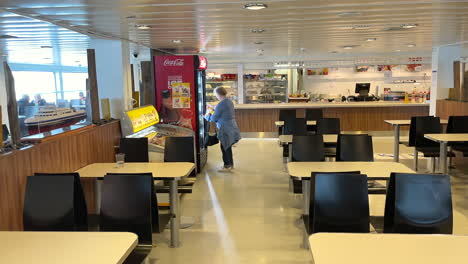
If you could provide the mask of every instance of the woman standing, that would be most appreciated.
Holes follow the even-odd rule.
[[[232,170],[234,165],[233,158],[232,149],[232,145],[238,142],[241,138],[239,129],[235,120],[235,116],[234,105],[231,100],[226,98],[227,92],[223,87],[217,87],[214,91],[215,95],[220,102],[216,106],[213,114],[209,113],[205,115],[205,120],[212,122],[216,122],[218,130],[217,134],[221,144],[221,148],[224,165],[219,171],[222,172],[228,172]]]

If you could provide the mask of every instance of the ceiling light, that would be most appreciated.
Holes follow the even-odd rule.
[[[341,17],[354,17],[362,15],[362,13],[354,11],[349,11],[351,12],[346,12],[338,13],[337,15]]]
[[[408,44],[407,47],[412,48],[416,47],[416,44]]]
[[[346,45],[341,47],[344,49],[349,49],[347,50],[352,49],[357,47],[360,45]]]
[[[263,49],[258,49],[255,51],[260,53],[264,51]]]
[[[257,29],[251,29],[250,31],[253,33],[262,33],[266,31],[265,29],[255,28]]]
[[[370,28],[372,26],[370,25],[347,25],[339,27],[344,30],[365,30]]]
[[[339,52],[335,51],[332,51],[329,53],[334,53],[334,54]]]
[[[179,44],[183,42],[183,40],[177,39],[173,40],[170,41],[175,44]]]
[[[402,50],[397,49],[399,50],[395,50],[395,52],[400,52]]]
[[[367,38],[366,41],[370,42],[375,41],[378,39],[376,38]]]
[[[244,5],[244,9],[253,10],[259,10],[264,9],[268,7],[266,4],[260,3],[249,3]]]
[[[401,24],[400,27],[403,28],[407,29],[414,28],[418,26],[418,24],[410,23],[408,24]]]
[[[353,47],[351,46],[344,46],[343,49],[353,49]]]
[[[262,41],[257,41],[253,43],[255,44],[260,45],[265,43]]]
[[[151,28],[151,26],[147,25],[136,25],[136,28],[142,30],[146,30]]]

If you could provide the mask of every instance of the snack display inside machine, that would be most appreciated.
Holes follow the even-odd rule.
[[[169,136],[194,136],[193,130],[177,126],[165,124],[160,124],[160,120],[159,115],[154,106],[151,105],[138,108],[125,112],[121,120],[122,136],[129,138],[138,138],[147,137],[149,141],[149,152],[158,152],[162,153],[164,150],[165,138]]]
[[[205,145],[206,123],[204,117],[206,106],[206,76],[205,71],[207,67],[207,61],[205,57],[188,55],[186,56],[154,56],[156,108],[158,111],[161,123],[191,130],[195,135],[195,143],[197,170],[199,173],[206,163],[207,157],[207,149]]]

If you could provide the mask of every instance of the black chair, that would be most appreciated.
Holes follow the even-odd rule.
[[[302,162],[325,161],[325,153],[322,135],[312,135],[308,136],[293,136],[292,147],[292,162]],[[302,193],[302,180],[293,180],[293,193],[297,194]]]
[[[340,119],[338,118],[322,118],[317,120],[317,134],[340,134],[341,132],[340,123]]]
[[[306,109],[305,111],[305,115],[306,121],[316,121],[322,118],[323,118],[323,113],[322,109]],[[311,131],[316,132],[317,125],[307,125],[308,131]]]
[[[7,141],[9,136],[10,136],[10,133],[7,126],[4,124],[2,124],[2,141]]]
[[[195,151],[194,142],[194,137],[167,137],[165,142],[164,155],[164,162],[190,162],[195,163],[195,156],[194,149]]]
[[[446,129],[446,133],[468,133],[468,116],[450,116],[448,122],[447,128]],[[458,151],[462,152],[464,157],[468,157],[468,143],[466,142],[453,142],[448,144],[452,149]]]
[[[296,110],[286,109],[288,110],[280,110],[279,113],[279,121],[283,121],[286,125],[287,120],[289,122],[296,119]],[[283,127],[279,127],[279,132],[278,130],[279,135],[285,134],[284,133],[284,129],[285,131],[284,125]]]
[[[130,254],[124,263],[128,264],[132,263],[139,264],[143,262],[152,250],[152,218],[153,188],[153,180],[151,174],[143,174],[138,176],[134,175],[130,176],[118,175],[106,175],[103,182],[102,189],[100,220],[100,230],[114,232],[130,232],[135,233],[138,237],[138,245]]]
[[[442,133],[442,128],[439,117],[426,116],[422,117],[412,117],[411,121],[411,125],[414,126],[414,134],[410,136],[409,140],[410,144],[414,144],[414,170],[417,171],[418,169],[418,152],[422,152],[425,157],[430,157],[432,161],[432,172],[436,171],[435,170],[435,158],[440,156],[440,144],[431,140],[425,138],[424,135],[434,133]],[[453,157],[456,155],[450,150],[447,154],[447,157]]]
[[[372,137],[366,134],[350,135],[346,134],[342,134],[338,136],[337,150],[336,161],[359,161],[363,162],[368,161],[374,161],[373,145],[372,141]]]
[[[298,162],[305,161],[325,161],[325,155],[324,144],[322,135],[310,135],[308,136],[293,136],[292,147],[292,161],[300,161]]]
[[[63,176],[59,177],[53,176],[43,176],[39,177],[33,176],[27,176],[23,213],[23,226],[25,231],[78,231],[78,226],[76,222],[74,205],[75,205],[74,199],[75,193],[74,189],[75,185],[73,176]]]
[[[450,178],[448,175],[432,174],[414,174],[392,173],[388,187],[385,206],[384,225],[384,233],[403,233],[426,234],[451,234],[453,227],[453,217]]]
[[[333,173],[313,173],[311,180],[311,200],[309,216],[306,226],[308,235],[319,232],[339,232],[368,233],[370,230],[369,226],[370,222],[367,183],[367,176],[359,174]]]
[[[125,154],[125,162],[149,162],[148,142],[148,138],[121,138],[120,141],[120,148],[119,152]]]
[[[307,131],[307,126],[305,118],[296,118],[284,121],[283,131],[283,135],[299,135],[303,136],[308,134]]]
[[[88,214],[86,202],[81,182],[79,173],[36,173],[33,175],[37,177],[48,176],[62,177],[65,176],[72,176],[74,180],[74,199],[73,197],[74,205],[74,213],[75,221],[77,226],[77,230],[84,231],[88,231]]]

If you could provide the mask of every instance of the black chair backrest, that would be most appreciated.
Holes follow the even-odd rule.
[[[280,134],[287,135],[293,135],[295,132],[296,123],[296,119],[295,115],[293,116],[287,116],[284,121],[284,125],[282,128],[282,133]]]
[[[2,124],[2,141],[6,141],[10,135],[8,128],[5,124]]]
[[[35,173],[34,176],[53,176],[57,177],[68,176],[72,176],[74,180],[74,212],[77,226],[79,230],[86,231],[88,230],[88,217],[87,206],[85,198],[83,189],[82,187],[79,173]]]
[[[317,120],[317,134],[340,134],[341,130],[340,125],[340,119],[338,118],[322,118]]]
[[[325,155],[324,144],[322,135],[311,135],[309,136],[293,136],[292,147],[292,161],[296,161],[300,162],[307,161],[311,162],[316,161],[325,161]]]
[[[450,116],[448,120],[448,124],[447,126],[446,133],[468,133],[468,116]]]
[[[140,244],[152,245],[152,209],[153,191],[152,193],[153,179],[150,173],[140,175],[106,175],[103,180],[101,201],[100,224],[100,230],[104,231],[131,232],[137,234]]]
[[[296,118],[293,124],[292,135],[304,136],[308,134],[307,129],[306,119],[304,118]]]
[[[28,176],[27,178],[23,212],[23,226],[25,231],[73,231],[77,230],[74,213],[74,176],[64,176],[60,177],[52,176],[43,176],[39,177],[33,176]]]
[[[295,119],[296,117],[296,112],[295,108],[294,110],[286,109],[288,110],[280,110],[279,113],[279,121],[285,121],[291,119]]]
[[[121,138],[120,141],[120,148],[119,152],[125,154],[125,162],[149,162],[148,142],[148,138]]]
[[[305,117],[307,121],[315,121],[320,119],[323,118],[323,113],[322,109],[306,109],[306,117]]]
[[[313,203],[311,203],[311,208],[314,216],[310,218],[312,222],[310,227],[311,233],[324,232],[343,232],[364,233],[369,232],[369,221],[370,223],[369,210],[367,176],[359,174],[331,173],[314,173],[313,178]]]
[[[361,162],[370,161],[374,161],[373,145],[372,141],[372,137],[366,134],[360,134],[354,135],[342,134],[338,136],[336,157],[336,161],[363,161]]]
[[[414,174],[392,173],[388,186],[385,206],[384,229],[384,233],[405,233],[428,234],[451,234],[453,227],[453,217],[450,178],[448,175],[432,174]]]
[[[190,162],[195,163],[194,144],[194,137],[167,137],[165,142],[164,155],[164,162]]]
[[[415,121],[414,140],[414,147],[438,147],[439,143],[433,141],[425,138],[423,134],[438,133],[442,133],[442,127],[440,123],[440,117],[435,117],[430,116],[428,117],[414,117]]]

